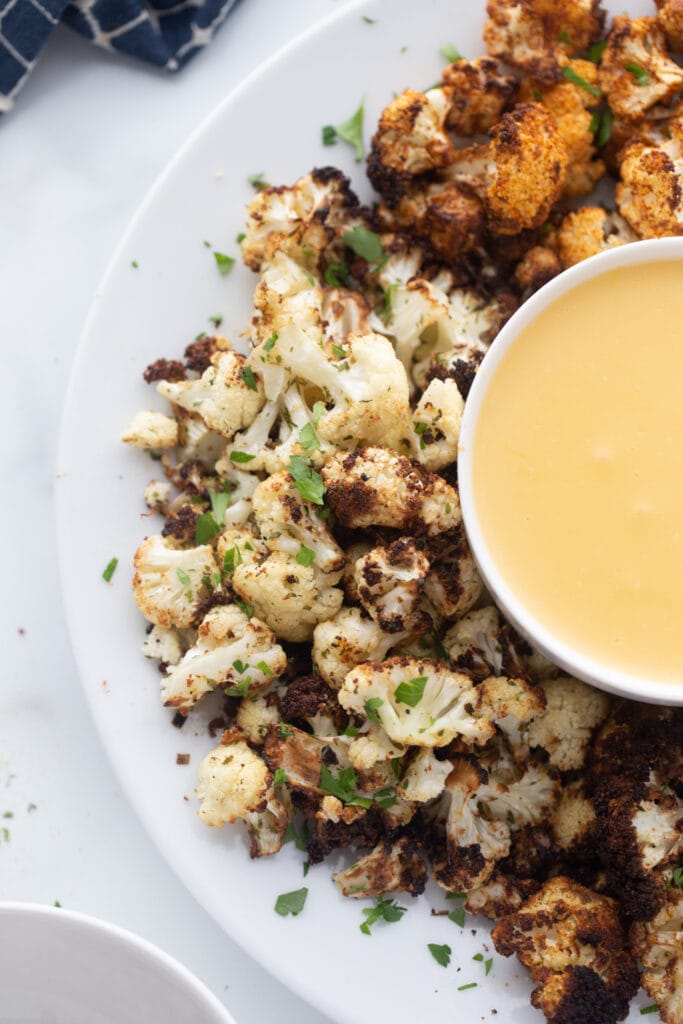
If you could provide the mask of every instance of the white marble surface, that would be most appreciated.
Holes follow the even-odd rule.
[[[95,734],[80,688],[64,625],[57,568],[53,502],[58,426],[72,359],[86,311],[112,249],[150,184],[195,124],[251,69],[286,41],[346,0],[242,0],[210,48],[175,79],[98,51],[66,31],[58,31],[13,110],[0,121],[0,445],[3,473],[1,584],[3,664],[0,673],[0,899],[53,903],[92,914],[136,931],[181,960],[226,1002],[240,1024],[325,1024],[322,1017],[271,978],[225,936],[172,875],[123,798]],[[98,515],[98,494],[82,515]]]

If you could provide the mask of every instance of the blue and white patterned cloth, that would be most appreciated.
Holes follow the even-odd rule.
[[[97,45],[155,65],[170,71],[176,71],[209,42],[237,0],[0,0],[0,113],[9,110],[55,27],[61,22],[76,30]]]

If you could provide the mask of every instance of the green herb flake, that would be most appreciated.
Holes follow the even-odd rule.
[[[265,661],[263,660],[257,662],[256,667],[261,671],[263,675],[269,677],[273,675],[273,672]]]
[[[488,976],[492,968],[493,964],[493,958],[487,958],[484,963],[485,971],[485,976]]]
[[[331,264],[325,269],[324,276],[325,283],[331,287],[337,287],[348,286],[349,282],[349,267],[343,262],[336,262]]]
[[[315,560],[315,551],[302,544],[299,549],[296,555],[296,559],[297,563],[305,567],[309,567]]]
[[[643,1015],[656,1013],[660,1010],[657,1004],[651,1004],[651,1005],[644,1007],[640,1009],[640,1014]]]
[[[106,582],[110,582],[116,570],[119,561],[117,557],[113,557],[108,563],[102,573],[102,577]]]
[[[370,263],[376,262],[382,258],[384,253],[379,235],[362,226],[358,226],[344,233],[342,237],[343,242],[354,252]]]
[[[562,28],[559,32],[557,37],[558,41],[566,45],[572,45],[570,36],[566,28]]]
[[[6,844],[10,842],[10,830],[6,827],[2,827],[0,830],[0,834],[2,838],[2,841]]]
[[[187,572],[180,568],[176,568],[176,574],[178,579],[183,586],[191,586],[191,579]]]
[[[303,498],[317,505],[323,505],[323,498],[326,491],[321,475],[311,467],[309,458],[302,456],[292,456],[287,467],[297,489]]]
[[[241,659],[236,659],[233,663],[233,668],[240,674],[244,674],[248,670],[249,666],[246,662],[245,664]]]
[[[277,897],[274,907],[276,913],[284,917],[288,915],[296,916],[303,910],[308,893],[308,887],[303,888],[287,893],[282,894]]]
[[[605,39],[592,44],[588,49],[587,54],[588,60],[597,65],[601,62],[602,55],[607,45],[607,40]]]
[[[465,928],[465,911],[463,907],[457,907],[448,914],[448,919],[461,928]]]
[[[364,706],[364,710],[367,718],[376,724],[381,724],[377,709],[385,703],[381,697],[374,697],[365,701]]]
[[[608,142],[611,137],[613,121],[613,114],[610,108],[606,107],[602,114],[600,127],[596,137],[597,146],[603,146]]]
[[[465,991],[473,988],[478,987],[478,983],[473,982],[462,985],[458,987],[457,991]]]
[[[377,19],[372,18],[364,15],[361,19],[364,23],[372,25],[377,23]]]
[[[136,260],[132,260],[130,266],[134,269],[138,269],[139,267],[139,262]]]
[[[307,847],[306,848],[307,828],[305,822],[299,829],[294,822],[290,821],[287,826],[283,839],[284,843],[294,842],[296,849],[306,853]]]
[[[310,867],[310,863],[309,861],[305,861],[302,866],[303,868],[303,874],[304,878],[306,877],[309,871]]]
[[[484,958],[483,953],[477,953],[471,958],[475,961],[479,962],[483,962]]]
[[[363,143],[363,133],[364,99],[354,114],[346,121],[336,126],[336,133],[338,137],[349,144],[355,149],[356,159],[359,162],[363,160],[365,153]]]
[[[204,544],[217,534],[221,528],[211,512],[206,512],[197,518],[195,525],[195,544],[200,545]]]
[[[27,813],[31,813],[36,810],[38,805],[32,802],[30,802],[27,806]]]
[[[667,887],[671,888],[674,887],[678,887],[683,888],[683,866],[680,866],[673,869],[671,877],[667,883]]]
[[[284,739],[290,738],[293,734],[293,730],[285,725],[279,725],[278,732],[279,738]]]
[[[595,134],[600,126],[601,120],[600,114],[597,111],[592,114],[591,120],[589,124],[589,131],[593,134]]]
[[[260,192],[270,187],[269,183],[265,180],[263,171],[248,176],[247,181],[256,191]]]
[[[212,513],[215,521],[219,526],[223,526],[224,517],[231,500],[231,492],[232,488],[231,484],[227,483],[221,491],[209,491]]]
[[[237,684],[234,686],[224,688],[224,692],[226,696],[244,698],[248,693],[251,682],[251,677],[247,676]]]
[[[332,347],[332,351],[335,356],[340,359],[345,359],[347,354],[343,347],[333,343]]]
[[[230,454],[230,461],[237,464],[245,464],[253,460],[256,456],[251,454],[240,451],[232,451]]]
[[[241,244],[244,240],[246,238],[246,234],[243,232],[241,232],[237,235],[235,240],[237,244]]]
[[[273,777],[273,785],[282,785],[286,784],[288,780],[286,771],[282,767],[278,767],[275,771]]]
[[[236,566],[242,563],[242,557],[238,546],[234,545],[233,547],[227,549],[224,554],[223,561],[223,573],[227,575],[233,572]]]
[[[372,926],[379,920],[383,920],[388,923],[393,923],[399,921],[405,913],[407,908],[401,906],[394,900],[384,898],[379,895],[375,897],[375,906],[371,908],[365,908],[362,912],[366,920],[360,925],[360,929],[363,934],[370,935]]]
[[[330,771],[324,761],[321,766],[321,773],[319,785],[321,790],[338,798],[342,803],[352,806],[359,806],[367,809],[372,806],[372,800],[358,795],[356,791],[357,779],[357,774],[352,766],[342,769],[336,778]]]
[[[321,130],[322,142],[323,146],[331,146],[336,144],[337,138],[337,129],[332,125],[324,125]]]
[[[232,269],[235,263],[235,259],[223,253],[216,251],[213,254],[218,269],[221,275],[224,276],[228,274]]]
[[[238,608],[250,619],[253,615],[254,609],[252,605],[246,603],[240,600],[236,600],[235,603]]]
[[[649,74],[643,66],[633,61],[629,61],[624,64],[625,70],[632,74],[638,86],[645,86],[649,84],[650,80]]]
[[[53,904],[54,907],[57,908],[62,908],[62,905],[60,901],[59,900],[55,900]]]
[[[219,313],[213,315],[208,318],[209,320],[214,326],[216,328],[220,327],[223,321],[223,314]]]
[[[344,731],[342,735],[354,738],[358,735],[358,729],[354,725],[350,724],[344,729]]]
[[[401,683],[395,690],[395,697],[398,702],[404,703],[412,707],[416,707],[420,702],[423,696],[428,677],[420,676]]]
[[[565,79],[575,85],[587,91],[597,97],[601,97],[601,92],[598,87],[588,82],[578,74],[574,69],[569,66],[562,67],[562,74]]]
[[[457,62],[464,59],[462,55],[453,44],[447,44],[440,48],[439,52],[444,59],[449,63]]]
[[[250,390],[257,392],[258,388],[252,369],[248,366],[244,366],[240,374],[241,378]]]
[[[268,338],[264,344],[264,351],[271,351],[276,344],[279,336],[277,332],[273,332],[273,334]]]
[[[299,432],[299,441],[301,445],[306,452],[313,452],[320,449],[320,443],[314,425],[308,422]]]
[[[446,944],[441,945],[432,943],[428,943],[428,949],[437,963],[444,967],[448,967],[450,963],[452,954],[452,950],[450,946]]]

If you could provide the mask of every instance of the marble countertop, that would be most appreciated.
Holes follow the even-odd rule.
[[[100,745],[82,695],[64,623],[58,576],[53,501],[59,424],[71,364],[85,314],[115,243],[150,185],[189,132],[244,75],[293,36],[347,0],[242,0],[210,47],[175,78],[99,51],[65,30],[58,30],[13,110],[0,121],[0,328],[2,332],[0,395],[3,480],[1,586],[3,663],[0,686],[0,899],[60,904],[125,926],[162,947],[187,965],[227,1004],[240,1024],[325,1024],[322,1017],[268,975],[227,937],[171,873],[124,799]],[[97,494],[86,514],[97,515]]]

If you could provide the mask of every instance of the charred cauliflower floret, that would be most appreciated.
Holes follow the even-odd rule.
[[[507,875],[502,871],[496,869],[484,883],[468,893],[464,905],[465,909],[472,914],[480,914],[491,920],[497,921],[504,917],[517,911],[528,897],[540,887],[538,882],[532,879],[522,879]]]
[[[455,150],[444,128],[449,111],[449,91],[439,88],[434,88],[423,94],[409,88],[392,100],[382,113],[371,146],[367,167],[368,178],[379,193],[390,199],[416,175],[448,165]]]
[[[446,120],[447,126],[460,136],[465,137],[477,134],[485,134],[499,119],[506,108],[514,99],[517,89],[517,81],[513,76],[502,74],[496,61],[490,57],[481,57],[470,61],[461,59],[449,64],[442,74],[442,85],[449,94],[450,101]]]
[[[119,439],[124,443],[136,448],[148,450],[156,450],[172,448],[178,443],[178,424],[176,420],[158,411],[142,411],[137,413]]]
[[[423,748],[414,752],[402,774],[400,782],[397,786],[397,793],[406,800],[419,803],[428,803],[437,798],[443,792],[446,781],[452,770],[452,766],[449,760],[438,760],[432,748]]]
[[[637,238],[627,223],[619,214],[609,213],[601,207],[586,206],[566,214],[556,234],[558,254],[563,268],[565,269],[603,251],[625,244]]]
[[[317,240],[320,250],[343,224],[348,215],[357,205],[356,197],[350,188],[348,179],[339,171],[333,168],[314,169],[291,186],[270,187],[258,192],[248,207],[245,234],[242,244],[242,256],[247,266],[256,271],[260,268],[263,259],[272,255],[283,242],[301,241],[304,234],[309,248]]]
[[[683,177],[683,127],[678,121],[671,125],[671,138],[654,145],[635,140],[627,145],[621,153],[619,169],[621,179],[616,186],[616,199],[619,212],[640,238],[652,238],[683,234],[683,201],[682,197]]]
[[[349,453],[337,453],[328,459],[321,472],[327,491],[327,502],[342,525],[356,529],[372,526],[386,526],[417,535],[433,536],[454,529],[461,520],[460,506],[457,492],[440,477],[427,472],[417,463],[386,449],[378,447],[368,447]]]
[[[162,695],[163,704],[187,714],[204,695],[216,687],[228,685],[242,695],[268,688],[276,677],[282,674],[286,667],[286,656],[271,630],[262,621],[249,617],[240,609],[232,605],[215,607],[206,616],[199,627],[197,641],[177,664],[169,668],[163,682]]]
[[[387,201],[380,204],[378,214],[383,227],[392,230],[407,230],[429,246],[435,255],[447,262],[452,262],[472,250],[481,239],[485,225],[485,215],[481,200],[465,186],[456,183],[428,182],[420,179],[407,188],[403,188],[392,197],[393,206]]]
[[[197,795],[200,802],[199,816],[204,824],[220,828],[239,819],[245,821],[250,835],[252,858],[277,853],[282,845],[289,818],[286,809],[276,795],[272,785],[272,776],[265,762],[240,738],[239,733],[225,733],[221,744],[209,753],[199,765],[199,780]]]
[[[313,635],[312,657],[315,668],[330,686],[339,689],[350,670],[361,663],[371,661],[382,661],[389,649],[403,639],[405,634],[386,634],[373,619],[366,616],[360,609],[353,607],[341,607],[334,616],[316,625]]]
[[[159,535],[154,535],[145,539],[137,550],[134,558],[135,574],[133,580],[133,590],[136,604],[147,620],[161,627],[187,627],[194,623],[203,602],[210,593],[210,581],[218,571],[212,548],[206,544],[189,549],[180,549],[172,547],[165,538]]]
[[[432,625],[430,617],[417,606],[430,568],[429,561],[412,538],[400,538],[389,545],[374,548],[356,562],[355,575],[358,597],[365,610],[385,633],[423,633],[429,631]]]
[[[581,859],[594,852],[596,837],[596,813],[593,803],[586,794],[584,783],[580,780],[563,787],[559,801],[554,810],[552,824],[553,834],[556,845],[565,857],[574,860]]]
[[[449,379],[443,380],[433,379],[428,385],[413,412],[413,455],[427,470],[435,472],[453,463],[457,460],[460,425],[464,408],[464,402],[455,381]]]
[[[339,702],[349,713],[372,716],[395,743],[423,747],[444,747],[458,736],[475,745],[483,743],[493,734],[494,728],[488,715],[481,709],[478,693],[467,676],[447,670],[443,665],[432,660],[409,657],[392,657],[381,663],[371,662],[359,665],[348,673],[338,695]]]
[[[505,917],[494,928],[492,935],[496,950],[504,956],[515,954],[529,971],[536,987],[532,996],[532,1004],[542,1010],[550,1024],[569,1024],[591,1020],[612,1024],[626,1017],[630,1000],[638,988],[638,969],[627,949],[616,903],[560,875],[548,881],[513,914]]]
[[[391,892],[408,892],[415,897],[423,892],[427,881],[427,871],[423,859],[417,851],[414,841],[404,836],[394,841],[384,840],[349,868],[334,874],[333,879],[344,896],[355,898],[366,898]]]
[[[655,0],[658,10],[657,20],[664,31],[669,48],[679,54],[683,52],[683,5],[682,0]]]
[[[444,619],[453,619],[465,615],[478,601],[483,591],[483,584],[472,555],[466,541],[463,528],[461,527],[451,533],[438,536],[430,542],[427,551],[430,562],[430,569],[424,585],[424,593],[434,607]]]
[[[526,732],[526,738],[530,747],[540,747],[548,753],[550,764],[563,771],[581,768],[584,763],[588,745],[595,729],[601,724],[608,714],[609,702],[607,695],[571,677],[564,676],[543,681],[539,684],[546,695],[546,709],[532,720]]]
[[[528,682],[522,678],[509,678],[505,676],[488,676],[480,685],[483,700],[498,727],[505,736],[516,759],[523,760],[528,754],[526,735],[529,722],[543,713],[546,707],[546,699],[543,689]]]
[[[331,760],[339,766],[348,767],[348,758],[346,752],[350,741],[344,737],[316,737],[300,729],[288,725],[284,730],[279,727],[270,727],[264,746],[264,755],[268,764],[273,771],[280,767],[286,774],[288,787],[308,796],[322,796],[324,791],[320,787],[322,767]],[[352,814],[356,813],[360,808],[350,807]]]
[[[615,115],[627,121],[639,121],[655,104],[668,103],[683,87],[683,70],[667,55],[665,34],[656,17],[645,17],[632,20],[627,14],[615,16],[601,60],[599,71],[600,84]]]
[[[643,968],[642,981],[643,987],[657,1004],[661,1020],[669,1024],[681,1024],[683,1020],[683,888],[672,887],[667,891],[665,904],[653,919],[647,923],[639,922],[632,926],[630,936],[632,949]]]
[[[254,419],[264,402],[263,389],[258,377],[245,371],[246,358],[235,351],[220,352],[212,358],[212,364],[198,379],[175,382],[161,381],[156,388],[164,397],[188,411],[199,415],[207,427],[228,439]]]
[[[524,674],[523,665],[509,628],[502,623],[498,609],[491,605],[468,612],[443,635],[443,644],[454,666],[480,681],[491,675],[506,675],[512,679]]]

